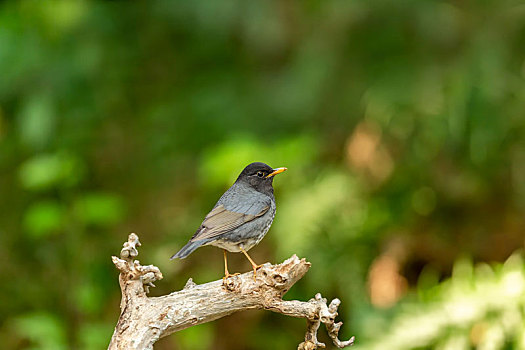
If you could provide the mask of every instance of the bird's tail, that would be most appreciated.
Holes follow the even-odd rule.
[[[181,259],[185,258],[189,255],[195,250],[204,244],[207,243],[207,240],[198,240],[196,241],[191,241],[189,242],[175,254],[170,258],[172,260],[176,258],[180,258]]]

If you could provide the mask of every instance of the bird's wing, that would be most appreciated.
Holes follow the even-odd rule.
[[[263,206],[256,214],[248,214],[226,210],[224,206],[220,204],[213,209],[206,217],[197,231],[190,241],[194,241],[213,238],[229,231],[231,231],[238,227],[263,215],[269,210],[270,206],[268,205]]]

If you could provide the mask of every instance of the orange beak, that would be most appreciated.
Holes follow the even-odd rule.
[[[267,175],[266,178],[272,177],[287,170],[287,168],[285,167],[281,167],[279,168],[273,169],[273,172]]]

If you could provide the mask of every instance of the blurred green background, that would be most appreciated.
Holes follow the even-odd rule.
[[[290,169],[274,181],[278,208],[275,223],[264,241],[250,252],[256,262],[280,262],[295,253],[313,263],[310,271],[285,297],[307,300],[319,291],[327,298],[340,297],[341,338],[357,337],[356,349],[525,349],[525,264],[522,252],[525,234],[525,4],[514,0],[457,1],[399,0],[105,2],[63,1],[8,1],[0,4],[0,337],[3,349],[105,349],[119,314],[118,276],[109,256],[118,253],[129,232],[137,232],[142,242],[140,262],[159,266],[165,277],[150,294],[159,295],[181,288],[190,276],[199,284],[223,277],[222,251],[204,246],[182,262],[168,259],[188,240],[210,208],[248,162],[260,161]],[[159,341],[155,349],[293,349],[304,338],[305,321],[267,312],[251,310],[182,331]],[[242,255],[230,254],[230,272],[250,271],[250,265]],[[320,339],[332,346],[321,328]]]

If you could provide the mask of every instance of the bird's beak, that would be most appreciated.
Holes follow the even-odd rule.
[[[279,168],[273,169],[273,172],[267,175],[266,178],[269,178],[274,176],[287,170],[287,168],[285,167],[281,167]]]

